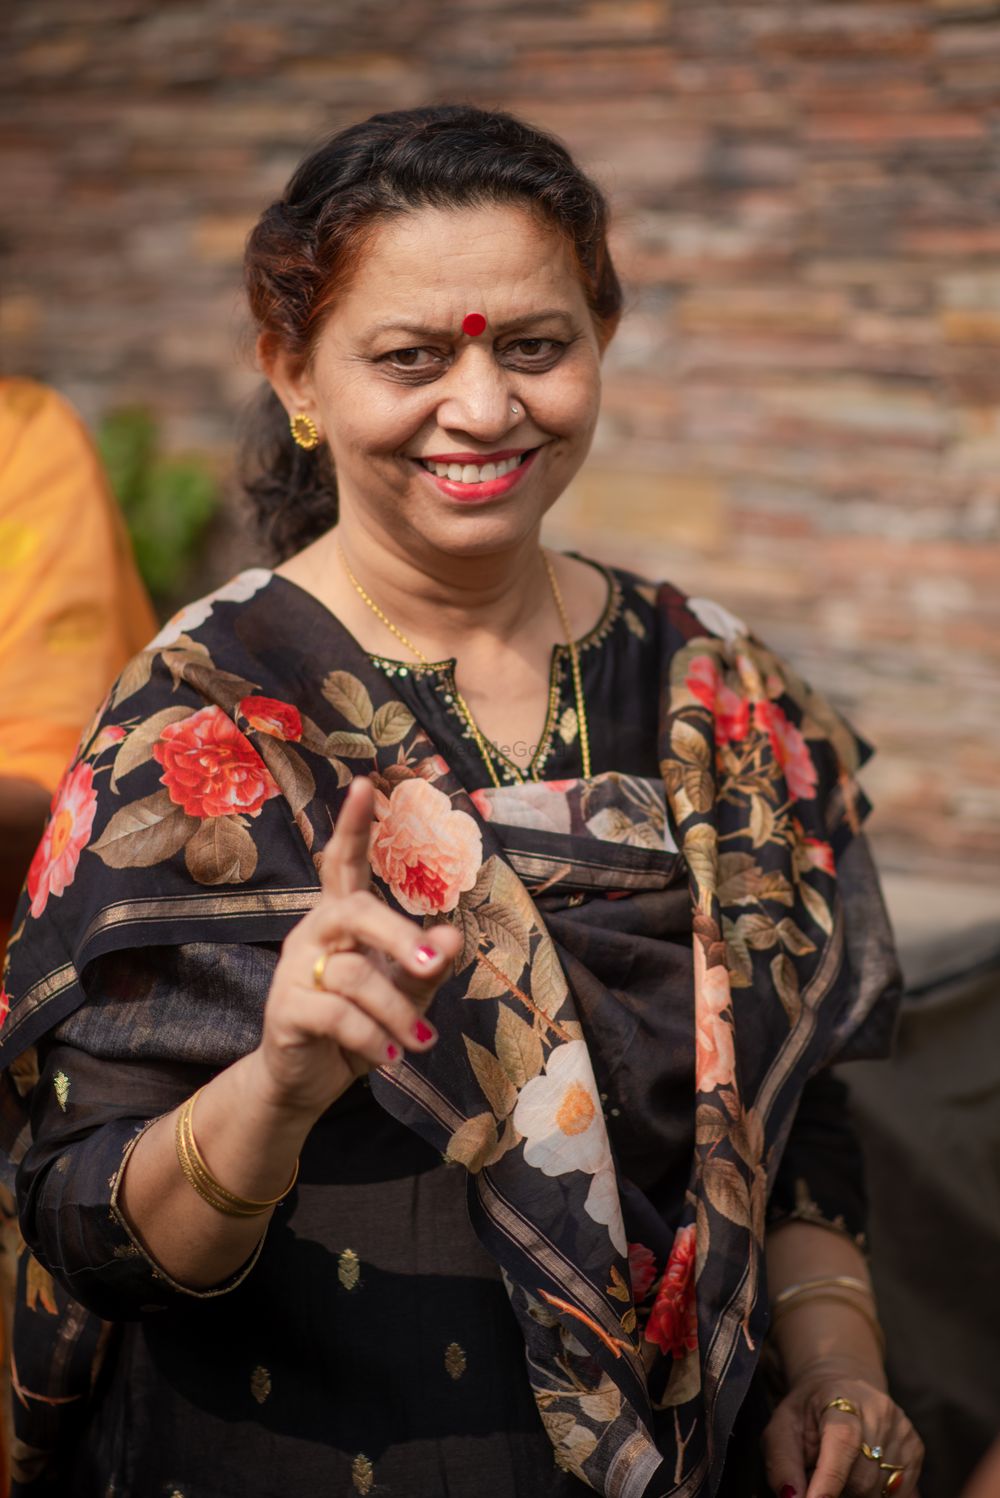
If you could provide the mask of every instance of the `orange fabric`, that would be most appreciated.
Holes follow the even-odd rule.
[[[73,409],[55,392],[27,379],[0,380],[0,775],[23,776],[54,789],[86,723],[123,664],[154,635],[157,626],[148,597],[136,571],[125,529],[89,435]]]
[[[125,528],[88,434],[75,412],[57,393],[28,379],[0,379],[0,775],[29,778],[54,791],[82,731],[120,669],[156,632],[156,620],[133,561]],[[0,1285],[0,1369],[7,1370],[13,1295],[8,1274]],[[8,1498],[10,1478],[10,1417],[0,1421],[0,1498]],[[6,1267],[16,1274],[17,1231],[9,1211],[0,1223]],[[10,1403],[5,1374],[0,1388],[7,1412]],[[9,933],[0,919],[0,955]]]

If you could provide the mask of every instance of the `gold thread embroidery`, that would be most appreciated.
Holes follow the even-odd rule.
[[[342,1287],[349,1292],[354,1290],[360,1282],[360,1262],[357,1254],[351,1249],[346,1249],[340,1255],[338,1261],[338,1279]]]
[[[352,1464],[352,1481],[356,1491],[363,1496],[370,1493],[374,1484],[374,1470],[371,1461],[363,1454],[358,1454]]]
[[[54,1283],[52,1277],[34,1257],[29,1254],[26,1270],[25,1295],[25,1304],[29,1310],[36,1310],[39,1304],[48,1313],[54,1315],[59,1314],[54,1292]]]
[[[559,719],[558,730],[560,737],[567,746],[574,741],[578,735],[579,725],[576,709],[572,706],[568,706]]]
[[[18,1028],[43,1006],[56,998],[77,980],[76,969],[70,964],[54,970],[36,983],[17,1004],[15,1012],[11,1014],[5,1024],[5,1040],[9,1041]]]
[[[451,1342],[445,1350],[444,1359],[446,1371],[453,1380],[457,1381],[464,1375],[467,1369],[467,1360],[465,1352],[457,1342]]]
[[[262,1405],[270,1395],[272,1388],[272,1383],[270,1373],[265,1367],[258,1365],[253,1371],[250,1382],[251,1392],[257,1403]]]
[[[629,629],[637,638],[644,639],[647,633],[646,626],[634,611],[627,607],[624,612],[624,619]]]
[[[240,892],[226,895],[189,894],[151,900],[131,900],[119,902],[99,913],[86,930],[81,946],[85,946],[108,927],[146,922],[170,921],[183,917],[217,919],[238,919],[244,916],[262,914],[306,914],[320,899],[320,890],[309,887],[292,887],[265,891]],[[66,985],[76,979],[75,968],[69,967],[43,981],[47,983],[65,971],[71,975]],[[25,1001],[18,1004],[18,1015],[22,1011]]]
[[[53,1078],[53,1086],[57,1101],[62,1111],[66,1111],[70,1087],[70,1078],[62,1071],[58,1071]]]

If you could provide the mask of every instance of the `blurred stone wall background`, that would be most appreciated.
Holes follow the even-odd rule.
[[[306,148],[327,131],[376,110],[450,98],[508,106],[560,134],[607,188],[617,213],[616,249],[631,308],[608,358],[605,410],[590,467],[555,514],[549,539],[671,578],[689,591],[721,598],[835,698],[881,750],[865,779],[878,810],[872,824],[884,867],[928,878],[918,924],[939,910],[937,890],[996,908],[1000,851],[1000,5],[982,0],[731,0],[315,0],[287,5],[241,0],[15,0],[0,25],[0,368],[56,384],[94,424],[108,409],[141,401],[158,414],[169,451],[206,453],[229,474],[235,419],[256,382],[246,350],[239,284],[243,236]],[[254,554],[234,497],[231,524],[206,561],[206,581],[215,581]]]

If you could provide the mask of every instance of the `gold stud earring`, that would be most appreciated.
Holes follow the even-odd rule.
[[[305,450],[314,450],[319,444],[320,438],[316,424],[310,416],[301,412],[295,414],[290,420],[290,429],[293,439],[298,446]]]

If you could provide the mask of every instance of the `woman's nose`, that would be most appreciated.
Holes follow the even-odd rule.
[[[484,440],[488,440],[507,431],[516,421],[511,409],[513,404],[507,374],[497,363],[491,351],[479,348],[466,348],[446,376],[447,386],[441,391],[443,398],[437,409],[437,419],[440,427],[460,430]]]

